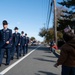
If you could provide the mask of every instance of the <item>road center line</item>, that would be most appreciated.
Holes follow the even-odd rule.
[[[1,72],[0,71],[0,75],[3,75],[15,66],[28,56],[32,53],[41,46],[38,46],[38,47],[34,49],[23,57],[8,67]]]

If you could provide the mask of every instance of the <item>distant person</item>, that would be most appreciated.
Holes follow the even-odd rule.
[[[12,30],[8,28],[8,23],[5,19],[2,24],[3,24],[3,28],[4,29],[0,30],[0,66],[1,66],[4,54],[5,51],[6,53],[6,64],[4,65],[9,65],[10,63],[10,54],[11,46],[12,34]]]
[[[58,50],[58,48],[55,42],[54,45],[51,47],[53,48],[57,50]]]
[[[20,39],[21,41],[20,37],[20,33],[18,31],[18,27],[15,27],[14,30],[15,32],[13,34],[13,39],[12,40],[13,44],[12,48],[13,46],[11,58],[13,60],[15,52],[17,52],[17,59],[19,59],[20,53]]]
[[[25,35],[23,30],[21,33],[21,44],[20,55],[21,56],[23,50],[23,56],[25,56]]]
[[[64,31],[65,32],[63,36],[64,39],[66,43],[61,47],[61,50],[60,57],[59,57],[57,62],[54,66],[56,67],[60,65],[62,65],[62,71],[61,75],[75,75],[75,34],[70,31],[72,30],[68,27],[69,28],[65,28]]]
[[[27,35],[27,32],[25,35],[25,45],[26,55],[28,52],[28,50],[29,38]]]
[[[52,52],[52,46],[54,45],[54,41],[52,39],[50,42],[50,52]]]

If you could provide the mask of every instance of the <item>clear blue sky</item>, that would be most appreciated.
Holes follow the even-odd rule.
[[[19,29],[19,32],[23,31],[22,30],[26,32],[24,33],[28,33],[28,36],[31,37],[33,36],[38,40],[42,41],[43,39],[39,36],[38,35],[38,34],[40,30],[40,28],[44,27],[44,22],[45,24],[47,16],[48,4],[48,0],[0,0],[0,29],[2,29],[2,22],[3,20],[7,20],[9,24],[9,28],[13,30],[16,25]],[[62,0],[58,0],[56,1],[60,1]],[[51,22],[50,26],[52,24]]]

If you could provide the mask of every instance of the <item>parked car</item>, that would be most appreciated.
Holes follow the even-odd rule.
[[[33,41],[31,45],[33,46],[37,46],[39,44],[35,41]]]

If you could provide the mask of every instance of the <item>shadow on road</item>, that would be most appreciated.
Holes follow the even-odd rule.
[[[41,51],[45,51],[45,53],[50,53],[50,51],[48,47],[40,47],[37,49],[35,49]],[[34,49],[38,47],[36,46],[30,46],[29,49],[33,50]]]
[[[36,48],[36,46],[29,46],[28,49],[32,49],[32,50]]]
[[[56,61],[44,59],[42,58],[32,58],[40,61],[42,61],[53,62],[55,63]]]
[[[56,58],[58,57],[52,56],[43,55],[41,56],[52,58]]]
[[[47,47],[41,47],[39,48],[38,49],[38,50],[47,51],[49,51],[49,48]]]
[[[42,73],[42,75],[58,75],[50,72],[43,71],[39,71],[37,72]],[[34,75],[41,75],[41,74],[34,73],[36,74]]]

